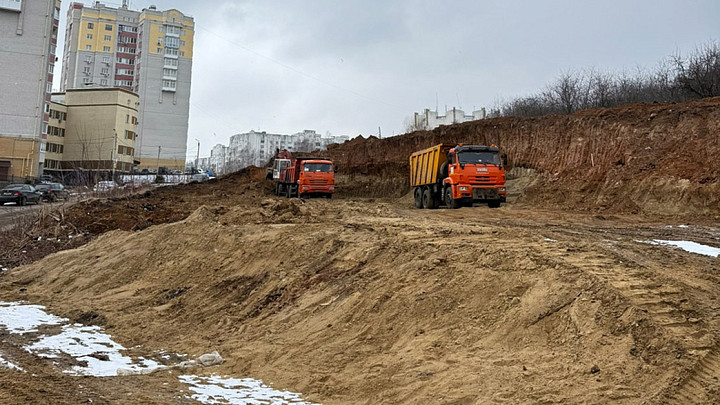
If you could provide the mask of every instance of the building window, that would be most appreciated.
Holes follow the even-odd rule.
[[[83,73],[87,75],[88,75],[92,72],[91,71],[89,66],[85,66],[84,68],[83,66]]]
[[[87,51],[91,51],[92,49],[91,45],[86,45],[86,49]]]
[[[164,27],[160,26],[159,25],[158,32],[163,33],[163,28]]]
[[[84,59],[86,63],[91,63],[92,61],[92,56],[88,55],[86,55]]]
[[[163,74],[164,76],[175,77],[177,76],[177,70],[165,68],[163,70]]]
[[[101,70],[101,74],[106,75],[110,74],[109,73],[109,68],[107,67],[103,67]]]
[[[105,25],[105,30],[110,31],[112,31],[112,25],[108,24]]]
[[[91,79],[89,78],[83,78],[83,84],[87,84],[86,85],[91,83]]]
[[[186,45],[185,41],[181,40],[180,41],[180,46],[184,46]]]
[[[109,46],[104,46],[103,49],[104,52],[111,52],[111,47]]]
[[[106,79],[101,79],[100,85],[101,84],[103,86],[107,86],[108,84],[108,80]]]
[[[185,56],[185,52],[184,51],[180,51],[179,54],[179,56],[183,57]]]
[[[87,39],[93,39],[93,34],[89,33],[87,35]]]
[[[110,57],[106,56],[104,56],[102,60],[103,63],[106,64],[110,64]]]
[[[174,48],[177,48],[179,45],[179,39],[174,37],[166,37],[165,40],[166,46]]]
[[[136,138],[136,134],[132,131],[126,130],[125,133],[125,139],[135,140]],[[133,118],[135,118],[134,116]]]
[[[112,39],[113,38],[109,35],[105,35],[104,38],[105,41],[111,41]]]
[[[130,123],[130,118],[129,114],[126,114],[126,123]]]
[[[48,93],[52,93],[52,83],[50,82],[48,82],[46,86],[46,92]]]
[[[53,74],[54,72],[54,64],[49,64],[48,71],[48,73]]]
[[[88,29],[92,29],[94,28],[94,24],[91,22],[90,21],[87,25]]]

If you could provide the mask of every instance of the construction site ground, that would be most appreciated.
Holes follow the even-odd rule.
[[[285,199],[272,196],[259,171],[250,171],[213,182],[160,189],[113,199],[95,199],[45,213],[46,224],[23,250],[22,259],[32,263],[1,273],[0,300],[46,305],[49,312],[78,322],[103,326],[119,343],[147,356],[163,352],[196,356],[216,350],[225,358],[224,364],[192,370],[193,374],[258,378],[276,388],[301,393],[306,400],[325,404],[377,404],[592,403],[597,404],[720,403],[720,350],[717,339],[720,316],[719,259],[648,242],[655,240],[687,240],[718,247],[720,229],[701,219],[687,221],[647,216],[580,213],[536,207],[522,202],[523,182],[517,179],[514,198],[501,208],[414,210],[410,195],[398,198]],[[0,353],[26,371],[0,368],[0,402],[6,404],[46,403],[61,404],[196,404],[174,368],[149,374],[99,378],[70,376],[56,360],[38,358],[24,350],[15,337],[3,332]]]

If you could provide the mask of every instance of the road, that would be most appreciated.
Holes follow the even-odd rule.
[[[51,208],[53,209],[58,206],[65,204],[65,202],[58,202],[54,203],[45,203],[22,206],[18,206],[14,203],[8,203],[0,206],[0,232],[7,231],[23,221],[28,220],[33,218],[39,210]]]

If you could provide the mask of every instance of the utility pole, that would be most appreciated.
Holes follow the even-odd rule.
[[[195,163],[195,169],[199,171],[199,161],[200,147],[200,143],[199,139],[195,138],[195,139],[197,142],[197,153]]]
[[[381,129],[380,125],[379,127],[378,125],[378,137],[381,138],[382,138]]]
[[[114,135],[114,142],[112,158],[112,181],[115,181],[115,172],[117,164],[118,157],[117,156],[118,142],[118,138],[117,134],[116,129],[113,129]]]
[[[156,167],[156,179],[159,174],[159,163],[160,165],[159,159],[160,161],[161,146],[158,146],[157,164]]]

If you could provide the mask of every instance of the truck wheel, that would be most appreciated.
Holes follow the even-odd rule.
[[[327,193],[326,196],[327,199],[332,199],[333,195],[332,193]]]
[[[423,204],[425,208],[432,209],[436,209],[438,205],[434,195],[433,194],[429,188],[426,188],[423,193]]]
[[[289,185],[287,186],[286,187],[286,198],[292,198],[292,194],[291,189],[292,191],[292,187],[293,186]]]
[[[453,209],[457,209],[461,207],[462,206],[462,202],[453,198],[452,195],[452,188],[450,187],[446,187],[445,192],[445,202],[446,206]]]
[[[491,208],[499,208],[501,204],[502,203],[498,200],[488,201],[488,207]]]
[[[419,186],[414,189],[414,204],[415,208],[422,209],[423,207],[423,195],[422,190]]]

